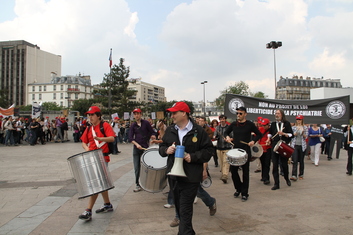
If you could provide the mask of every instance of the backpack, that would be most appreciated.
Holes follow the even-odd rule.
[[[114,142],[105,142],[108,144],[109,152],[106,154],[109,154],[113,153],[114,147]],[[104,137],[108,137],[105,135],[103,124],[102,120],[100,123],[100,130]],[[91,126],[89,126],[88,133],[90,132]]]

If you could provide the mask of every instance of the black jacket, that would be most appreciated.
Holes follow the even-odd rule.
[[[208,162],[212,156],[213,152],[213,146],[211,140],[207,134],[202,127],[198,125],[191,121],[193,125],[193,129],[184,136],[182,145],[180,144],[177,130],[174,124],[168,127],[167,128],[163,137],[163,143],[160,144],[159,148],[159,152],[162,157],[168,157],[167,164],[167,173],[169,173],[174,163],[174,153],[168,156],[165,150],[175,142],[175,145],[181,145],[185,146],[185,152],[190,154],[191,158],[191,162],[187,163],[184,159],[183,164],[184,170],[187,177],[175,177],[179,181],[183,181],[196,183],[202,181],[203,163]],[[195,137],[197,138],[196,142],[195,142]]]
[[[289,143],[293,137],[293,132],[291,125],[288,121],[285,121],[283,127],[285,129],[281,130],[285,133],[291,133],[292,135],[291,137],[288,137],[276,135],[278,131],[277,129],[276,122],[272,122],[269,131],[270,129],[269,133],[273,136],[271,137],[275,136],[272,140],[272,147],[274,147],[280,139],[281,140],[285,142],[285,143],[289,144]]]

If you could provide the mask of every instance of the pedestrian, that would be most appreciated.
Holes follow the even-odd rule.
[[[211,140],[203,128],[195,123],[190,117],[190,107],[184,102],[176,102],[172,107],[166,110],[171,113],[174,125],[168,126],[163,137],[163,141],[160,145],[159,152],[162,157],[168,157],[167,162],[167,173],[171,170],[174,165],[176,146],[185,146],[185,153],[182,162],[182,166],[185,173],[186,177],[175,176],[171,177],[175,206],[177,213],[180,217],[179,224],[179,234],[195,234],[192,224],[193,208],[193,203],[196,196],[203,177],[203,164],[209,161],[213,153],[213,146]]]
[[[274,185],[270,190],[276,190],[280,188],[279,174],[279,170],[278,168],[281,164],[283,171],[283,175],[286,182],[288,186],[291,186],[291,182],[289,178],[288,162],[288,158],[282,156],[275,151],[273,149],[281,139],[285,144],[289,144],[293,135],[291,124],[287,121],[283,110],[278,108],[275,112],[275,117],[276,121],[271,123],[270,130],[266,143],[267,145],[271,144],[272,150],[272,159],[273,167],[272,171],[274,180]]]
[[[347,171],[346,174],[351,176],[352,174],[352,167],[353,149],[353,135],[351,125],[349,125],[344,128],[345,144],[345,148],[347,151],[348,156],[347,163],[347,168],[346,166]]]
[[[91,106],[87,112],[91,125],[91,126],[87,128],[81,137],[82,143],[82,147],[87,151],[102,149],[106,165],[108,169],[108,163],[110,160],[108,143],[114,141],[115,134],[109,123],[105,122],[101,119],[102,116],[100,108],[96,106]],[[92,219],[92,209],[98,197],[98,194],[93,194],[95,195],[90,196],[87,208],[79,217],[80,219],[88,221]],[[113,211],[113,206],[110,202],[108,191],[101,192],[104,201],[104,205],[99,209],[96,210],[96,213],[108,212]],[[103,123],[104,135],[101,131],[101,121]]]
[[[259,131],[261,132],[262,136],[259,142],[263,149],[263,153],[261,157],[260,156],[261,166],[261,181],[266,185],[270,184],[270,177],[269,173],[270,171],[271,157],[272,153],[270,145],[266,145],[266,143],[270,129],[270,120],[266,118],[262,118],[258,123],[259,123]]]
[[[224,134],[229,125],[227,123],[227,117],[223,114],[219,116],[220,123],[216,128],[216,129],[214,133],[214,137],[217,141],[216,150],[218,156],[219,162],[221,169],[221,179],[223,183],[227,183],[229,173],[230,165],[227,160],[227,156],[226,154],[231,148],[231,144],[225,141],[225,136]],[[231,136],[232,138],[232,133]]]
[[[142,190],[139,183],[140,171],[140,167],[141,157],[143,153],[149,146],[149,140],[152,139],[152,140],[156,139],[156,134],[152,128],[152,127],[148,121],[142,119],[142,113],[141,109],[137,108],[133,110],[133,114],[136,121],[131,125],[129,132],[129,142],[133,143],[133,159],[135,175],[135,182],[136,186],[133,192],[138,192]]]
[[[297,117],[296,115],[296,122],[294,126],[292,127],[293,133],[293,137],[291,141],[291,145],[294,149],[294,151],[292,155],[292,175],[289,179],[295,181],[298,179],[298,162],[300,166],[299,171],[299,179],[303,179],[304,173],[304,153],[306,149],[307,145],[306,143],[306,139],[308,135],[308,129],[304,124],[303,116],[302,115],[298,115]]]
[[[230,165],[230,170],[232,174],[232,178],[235,191],[234,195],[237,199],[241,193],[241,200],[244,202],[248,200],[249,194],[248,192],[249,188],[250,175],[249,172],[251,156],[251,152],[250,147],[254,145],[262,136],[262,135],[253,122],[246,120],[247,112],[246,108],[242,106],[236,109],[237,113],[237,120],[231,123],[227,129],[224,134],[227,142],[229,143],[233,143],[234,148],[240,148],[247,152],[248,158],[245,164],[241,166],[242,172],[242,179],[240,178],[239,173],[239,166]],[[255,133],[255,135],[251,141],[252,133]],[[233,138],[230,137],[231,132],[233,134]]]
[[[310,136],[309,145],[311,149],[311,159],[315,165],[315,166],[319,166],[320,150],[321,144],[320,137],[324,137],[323,136],[320,126],[318,126],[315,122],[309,129],[308,134],[309,138]]]

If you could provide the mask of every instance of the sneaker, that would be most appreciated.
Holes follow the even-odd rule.
[[[92,219],[92,213],[87,211],[84,211],[80,216],[79,214],[79,219],[88,221]]]
[[[96,210],[96,213],[108,212],[113,211],[113,207],[111,203],[110,205],[103,205],[100,209]]]
[[[290,180],[297,181],[297,177],[296,176],[292,176],[291,175]]]
[[[242,196],[241,200],[244,202],[247,201],[249,196]]]
[[[299,180],[303,180],[303,176],[299,176]]]
[[[170,204],[166,204],[165,203],[164,208],[172,208],[174,206]]]
[[[175,227],[179,225],[180,220],[176,218],[175,217],[171,223],[170,222],[170,227]]]
[[[198,197],[196,196],[193,203],[196,204],[198,200]]]
[[[210,213],[209,211],[210,215],[211,216],[215,215],[215,214],[217,210],[216,203],[216,198],[215,201],[213,205],[209,207]]]
[[[142,188],[141,187],[137,185],[135,189],[134,188],[133,192],[137,192],[142,191]]]

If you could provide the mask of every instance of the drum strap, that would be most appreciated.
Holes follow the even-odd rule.
[[[97,147],[97,148],[101,148],[101,145],[102,147],[105,143],[106,145],[106,142],[102,142],[100,143],[96,140],[94,138],[95,143]],[[93,137],[96,137],[96,131],[95,133],[94,129],[92,124],[92,133]]]

